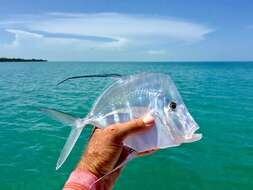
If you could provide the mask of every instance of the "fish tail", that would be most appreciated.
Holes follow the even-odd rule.
[[[58,160],[56,166],[56,170],[58,170],[66,160],[67,158],[74,146],[84,127],[89,123],[90,119],[86,118],[82,119],[78,118],[76,118],[73,116],[54,109],[49,109],[48,108],[40,110],[44,112],[54,119],[55,119],[63,123],[71,126],[72,128],[69,136],[61,152]]]

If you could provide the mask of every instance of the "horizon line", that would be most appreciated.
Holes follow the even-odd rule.
[[[176,61],[172,60],[156,60],[158,61],[152,60],[154,61],[146,60],[135,60],[137,61],[132,60],[126,61],[128,60],[109,60],[107,61],[93,60],[88,61],[90,60],[47,60],[47,62],[106,62],[104,63],[109,62],[134,62],[138,63],[139,62],[253,62],[253,60],[174,60]]]

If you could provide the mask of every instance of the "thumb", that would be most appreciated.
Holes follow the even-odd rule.
[[[143,118],[136,119],[129,121],[128,122],[117,125],[117,136],[123,139],[130,135],[143,131],[147,130],[148,129],[153,126],[155,121],[154,122],[154,117],[150,116],[152,115],[148,115]]]

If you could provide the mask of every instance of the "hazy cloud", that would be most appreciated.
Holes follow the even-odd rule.
[[[130,54],[134,52],[135,56],[138,56],[138,51],[143,52],[144,49],[149,55],[162,55],[166,54],[166,46],[177,43],[194,43],[204,39],[206,35],[214,30],[204,25],[193,22],[180,20],[173,18],[152,16],[148,15],[134,15],[114,13],[77,14],[73,13],[49,13],[37,16],[31,15],[20,15],[16,18],[6,19],[0,27],[6,31],[14,35],[14,40],[8,44],[0,44],[0,49],[3,55],[11,48],[14,56],[23,54],[32,57],[38,55],[51,59],[104,59],[116,59],[121,56],[124,60],[124,54],[126,59]],[[64,52],[71,52],[69,55]]]
[[[151,55],[165,55],[166,53],[166,51],[165,50],[161,50],[157,49],[159,50],[148,50],[147,53]]]

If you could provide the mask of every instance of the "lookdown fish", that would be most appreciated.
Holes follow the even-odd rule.
[[[154,149],[162,149],[170,147],[178,146],[183,143],[190,143],[201,139],[203,135],[195,133],[199,128],[199,127],[187,109],[174,83],[168,75],[159,73],[141,73],[136,75],[123,76],[115,74],[101,75],[92,75],[73,77],[63,80],[65,81],[72,78],[95,77],[112,77],[117,78],[97,99],[89,112],[85,118],[77,118],[62,112],[52,109],[44,109],[44,111],[54,118],[64,123],[72,126],[71,132],[61,153],[57,163],[56,169],[60,168],[61,166],[67,158],[83,129],[88,123],[99,128],[105,128],[112,124],[126,122],[130,120],[142,117],[150,113],[155,119],[155,126],[145,132],[130,136],[125,139],[123,143],[126,146],[132,149],[133,151],[121,166],[137,155]]]

